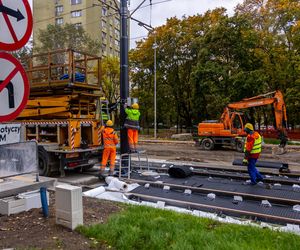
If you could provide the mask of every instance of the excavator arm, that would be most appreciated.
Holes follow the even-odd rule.
[[[279,137],[281,140],[281,146],[284,147],[286,143],[287,139],[286,131],[287,125],[287,119],[286,108],[281,91],[273,91],[275,92],[270,92],[266,94],[260,95],[250,98],[246,98],[238,102],[232,103],[227,105],[221,118],[225,126],[228,126],[229,120],[229,109],[237,110],[249,108],[254,107],[269,105],[273,105],[276,127],[279,133]]]

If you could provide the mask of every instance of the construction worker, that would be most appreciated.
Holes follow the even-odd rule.
[[[124,126],[127,128],[128,141],[129,143],[130,152],[137,152],[138,135],[139,125],[139,120],[140,114],[139,107],[138,103],[133,103],[131,106],[131,108],[126,107],[125,111],[127,115]]]
[[[105,128],[102,131],[102,136],[104,148],[102,157],[102,161],[101,166],[100,175],[104,174],[108,159],[110,160],[110,168],[109,175],[113,175],[115,166],[116,152],[116,146],[119,142],[118,137],[116,133],[112,127],[113,127],[113,123],[111,120],[107,120]]]
[[[262,138],[260,134],[258,132],[254,131],[253,125],[249,123],[248,122],[245,126],[244,130],[247,134],[246,143],[245,141],[244,149],[245,155],[243,161],[243,165],[246,165],[248,168],[248,172],[250,176],[251,181],[251,185],[256,185],[257,183],[258,182],[263,180],[263,177],[256,168],[256,162],[260,155],[262,147]]]

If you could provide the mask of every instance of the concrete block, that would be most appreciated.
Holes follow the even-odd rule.
[[[295,184],[294,183],[292,187],[295,192],[300,192],[300,185]]]
[[[56,187],[56,223],[64,226],[69,228],[73,230],[79,225],[83,224],[83,217],[82,194],[82,188],[80,187],[68,185],[60,185]]]
[[[16,197],[8,197],[6,198],[0,199],[0,214],[7,215],[19,213],[25,211],[25,199],[19,199]]]
[[[298,212],[300,212],[300,205],[294,205],[293,207],[293,211]]]
[[[171,136],[171,140],[172,139],[183,141],[188,141],[193,140],[193,138],[192,134],[188,133],[184,133],[182,134],[174,134]]]
[[[267,200],[262,200],[261,205],[264,207],[272,207],[271,203]]]
[[[164,186],[163,189],[165,192],[169,192],[170,190],[170,186]]]
[[[243,202],[243,197],[241,196],[234,196],[234,201],[237,202]]]
[[[165,206],[165,202],[161,201],[157,201],[157,206],[155,207],[163,209]]]
[[[62,225],[73,230],[79,225],[83,225],[83,213],[82,209],[81,211],[72,212],[56,209],[56,224]]]
[[[210,200],[215,200],[216,196],[214,193],[209,193],[208,195],[207,193],[207,198]]]
[[[17,197],[25,200],[25,211],[29,211],[31,209],[36,208],[40,208],[42,207],[40,195],[40,191],[38,190],[35,191],[19,194]],[[47,190],[47,202],[49,205],[49,193]]]
[[[191,195],[192,194],[192,190],[188,189],[185,189],[184,192],[185,195]]]

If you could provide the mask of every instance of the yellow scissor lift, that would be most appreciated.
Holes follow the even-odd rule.
[[[91,167],[100,161],[102,150],[100,129],[104,122],[110,118],[108,104],[101,93],[101,61],[99,57],[68,49],[70,50],[60,50],[32,56],[24,62],[31,87],[30,97],[26,107],[15,122],[22,124],[23,140],[35,140],[38,142],[39,162],[40,175],[50,175],[52,172],[59,171],[63,176],[66,169],[86,169]],[[105,104],[107,108],[103,108]]]

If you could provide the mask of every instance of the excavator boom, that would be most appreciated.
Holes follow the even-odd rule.
[[[261,106],[269,105],[273,104],[274,109],[275,113],[274,112],[276,127],[278,130],[282,130],[287,127],[287,120],[286,109],[285,105],[281,91],[275,91],[266,94],[257,96],[250,98],[246,98],[239,102],[228,104],[227,108],[236,110],[243,109]]]

